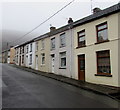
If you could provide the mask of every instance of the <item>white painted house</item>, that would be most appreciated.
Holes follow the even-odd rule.
[[[34,40],[30,40],[32,41],[27,42],[25,46],[25,65],[26,67],[35,68],[35,44]]]
[[[67,23],[69,24],[65,26],[58,29],[51,30],[50,35],[50,45],[51,43],[50,50],[50,67],[49,67],[51,72],[56,74],[61,75],[68,77],[74,78],[73,68],[72,68],[74,64],[73,61],[73,36],[72,21],[71,23]]]

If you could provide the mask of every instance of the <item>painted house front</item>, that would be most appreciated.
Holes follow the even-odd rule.
[[[120,71],[118,63],[119,63],[118,45],[120,42],[120,31],[119,33],[120,27],[120,3],[116,5],[96,13],[95,13],[92,15],[80,20],[75,23],[74,24],[74,61],[75,67],[74,65],[75,73],[75,77],[76,79],[85,81],[93,83],[109,85],[113,86],[120,87],[120,75],[119,71]]]
[[[49,69],[49,65],[50,61],[49,63],[50,48],[50,39],[48,33],[45,34],[40,36],[35,39],[35,46],[36,44],[35,48],[36,46],[35,53],[35,69],[40,71],[49,72],[50,72]]]
[[[13,47],[11,48],[10,49],[10,64],[14,64],[15,62],[15,48]]]
[[[35,68],[35,44],[34,40],[33,40],[26,42],[26,44],[24,48],[25,48],[25,65],[26,67]]]
[[[71,23],[67,25],[58,29],[52,30],[50,33],[50,64],[49,69],[50,67],[50,72],[60,75],[66,76],[69,77],[74,78],[73,67],[74,63],[73,65],[73,34],[72,23]]]

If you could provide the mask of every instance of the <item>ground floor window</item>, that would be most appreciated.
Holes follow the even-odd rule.
[[[45,63],[45,53],[42,53],[41,56],[41,65],[44,65]]]
[[[98,51],[97,54],[97,74],[103,74],[104,75],[111,74],[111,70],[110,59],[110,51],[109,50],[105,50],[103,51]]]
[[[32,62],[32,54],[30,54],[30,63],[29,63],[31,66]]]
[[[62,52],[61,54],[60,52],[60,66],[61,68],[65,68],[66,66],[66,52]]]

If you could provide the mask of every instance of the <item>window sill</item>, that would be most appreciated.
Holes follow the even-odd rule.
[[[66,67],[61,67],[58,69],[66,69]]]
[[[75,49],[86,47],[86,45],[82,46],[75,47],[77,48]]]
[[[103,41],[95,43],[95,44],[99,44],[107,42],[109,42],[109,40],[104,40],[106,41]]]
[[[103,76],[108,77],[112,77],[112,75],[108,74],[95,74],[95,76]]]

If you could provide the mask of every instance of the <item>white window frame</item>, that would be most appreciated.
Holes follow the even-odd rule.
[[[38,51],[38,40],[36,43],[36,51]]]
[[[45,40],[43,38],[41,41],[41,50],[44,50],[45,48]]]
[[[32,52],[32,49],[33,45],[34,44],[30,43],[30,52]]]
[[[60,68],[66,68],[66,64],[65,66],[62,66],[61,61],[61,59],[66,58],[66,53],[67,52],[60,52]],[[61,54],[65,54],[64,56]]]
[[[55,49],[55,37],[53,38],[51,38],[51,50]],[[53,41],[54,39],[54,43]]]
[[[66,45],[66,38],[65,33],[61,33],[63,34],[60,34],[60,47],[65,47]]]

